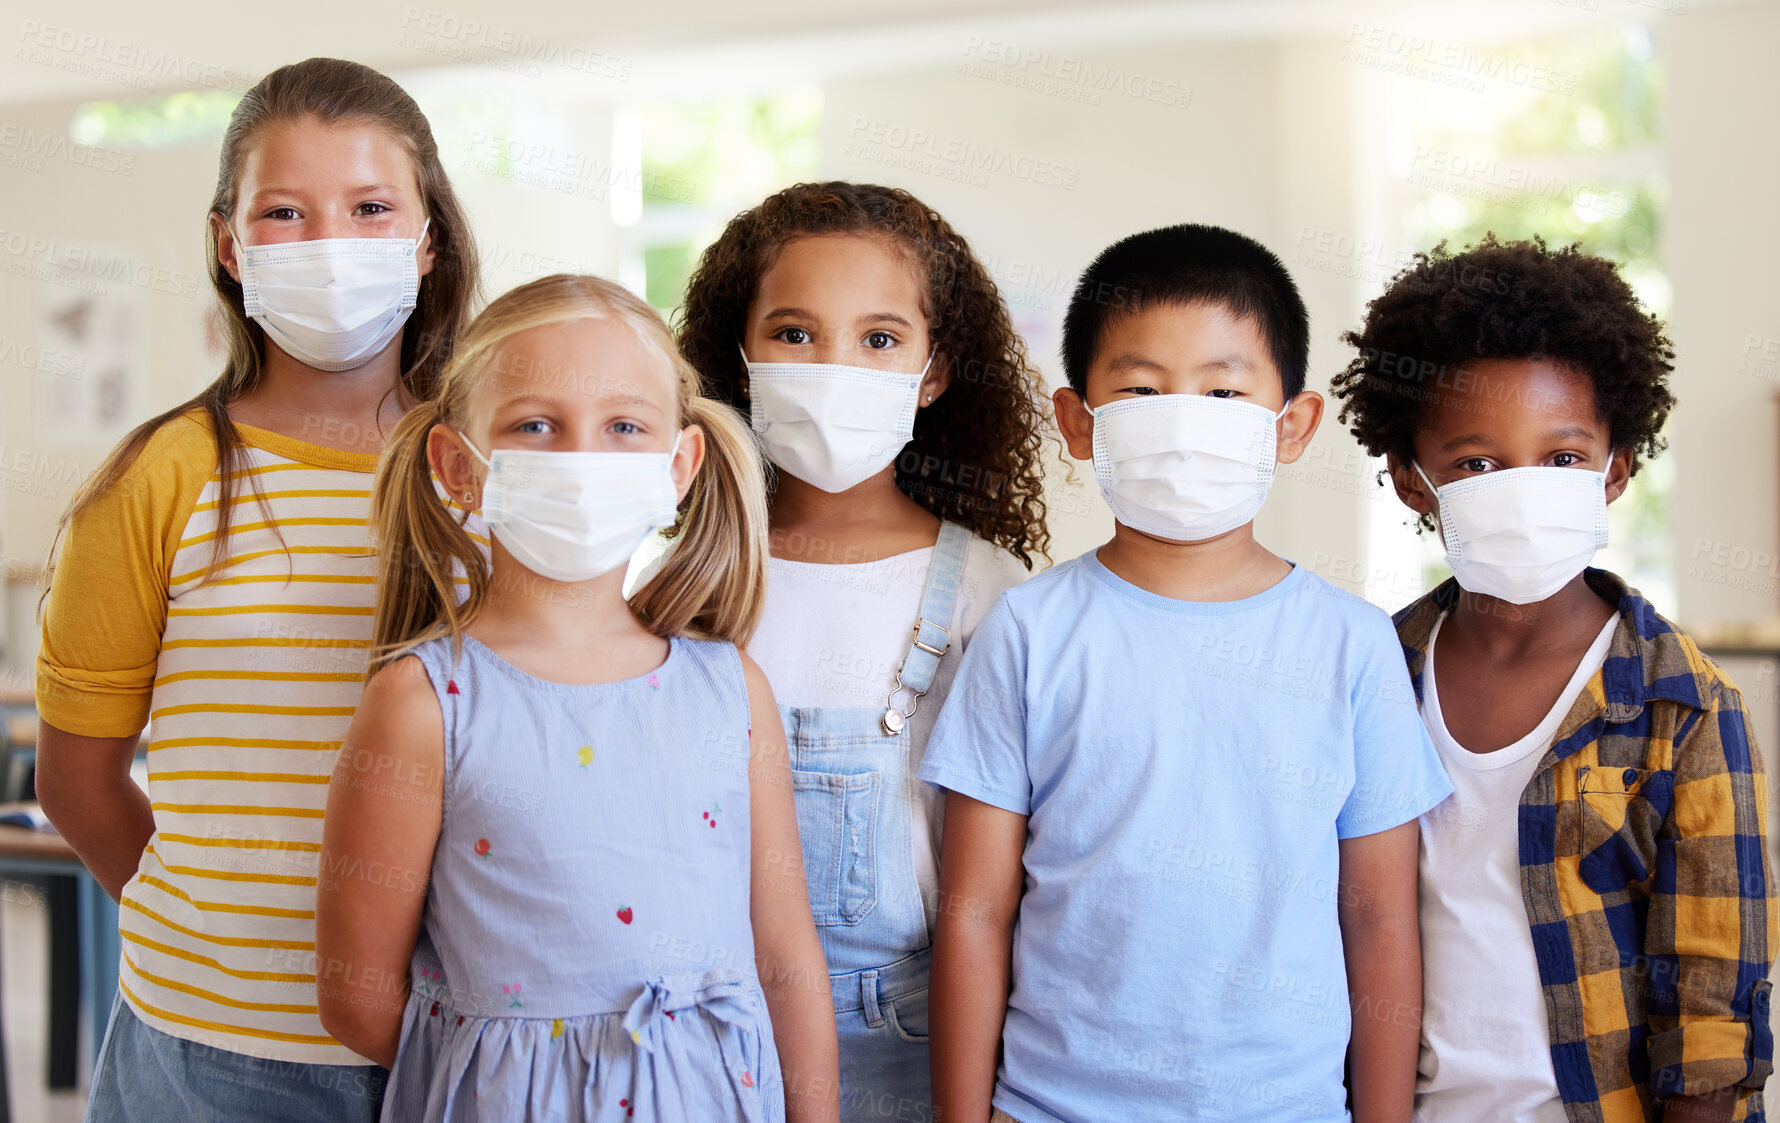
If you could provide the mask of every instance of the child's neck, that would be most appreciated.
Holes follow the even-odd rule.
[[[1113,538],[1096,552],[1099,562],[1120,578],[1147,591],[1181,601],[1223,602],[1243,599],[1264,592],[1289,575],[1292,566],[1254,541],[1251,522],[1217,537],[1191,542],[1175,542],[1148,535],[1116,522]]]
[[[1494,661],[1510,662],[1553,651],[1570,649],[1590,643],[1616,609],[1589,587],[1580,573],[1556,593],[1542,601],[1520,606],[1494,597],[1461,590],[1458,601],[1441,627],[1441,638],[1456,641]]]
[[[774,558],[825,564],[858,564],[934,545],[941,521],[897,488],[893,466],[844,492],[830,493],[781,472],[771,502],[769,549]]]
[[[624,566],[584,582],[568,583],[546,579],[520,565],[496,540],[494,544],[489,592],[483,607],[465,631],[518,668],[538,678],[565,683],[604,683],[636,677],[658,667],[666,657],[667,642],[646,629],[623,597]]]
[[[229,405],[230,416],[237,422],[262,428],[311,444],[343,451],[378,454],[396,422],[416,403],[400,381],[401,334],[376,356],[359,368],[336,372],[320,371],[304,365],[267,340],[258,383],[252,391]]]

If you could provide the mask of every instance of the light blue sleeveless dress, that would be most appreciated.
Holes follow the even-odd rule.
[[[739,654],[732,644],[673,638],[666,662],[648,675],[609,684],[569,685],[533,678],[467,635],[455,661],[446,638],[416,648],[440,700],[445,730],[443,811],[396,1063],[391,1073],[382,1118],[387,1121],[718,1121],[775,1122],[784,1119],[782,1080],[768,1014],[756,972],[750,914],[749,707]]]

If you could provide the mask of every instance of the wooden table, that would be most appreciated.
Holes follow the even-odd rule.
[[[0,875],[50,874],[46,903],[49,923],[49,962],[48,1087],[69,1088],[76,1087],[80,1004],[84,988],[93,1056],[97,1056],[116,989],[119,948],[117,906],[90,875],[67,841],[56,833],[0,823]],[[0,1123],[11,1119],[5,1090],[3,1063],[0,1059]],[[36,807],[25,803],[0,803],[0,815]]]

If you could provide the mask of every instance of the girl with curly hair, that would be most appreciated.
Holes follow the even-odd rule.
[[[748,651],[771,681],[786,727],[811,904],[827,959],[840,1031],[842,1112],[845,1119],[909,1118],[932,1110],[927,1057],[929,956],[936,909],[940,804],[933,789],[914,780],[924,747],[975,625],[1002,591],[1022,580],[1049,543],[1039,461],[1046,416],[1039,379],[987,270],[947,221],[904,190],[831,181],[791,186],[736,217],[703,256],[689,284],[679,329],[679,345],[719,398],[747,416],[771,463],[769,578],[764,612]]]

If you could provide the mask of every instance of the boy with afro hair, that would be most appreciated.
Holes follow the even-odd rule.
[[[1362,329],[1343,336],[1359,353],[1333,381],[1343,420],[1371,454],[1384,456],[1395,493],[1429,530],[1438,527],[1455,576],[1395,616],[1424,723],[1453,780],[1455,795],[1421,817],[1420,898],[1425,993],[1415,1117],[1424,1123],[1503,1119],[1602,1123],[1764,1118],[1761,1087],[1772,1069],[1768,977],[1776,949],[1775,896],[1766,858],[1766,782],[1739,691],[1685,634],[1615,575],[1588,565],[1607,534],[1606,507],[1663,444],[1658,434],[1675,400],[1668,386],[1674,350],[1611,262],[1578,251],[1488,238],[1466,251],[1420,254],[1369,307]]]

